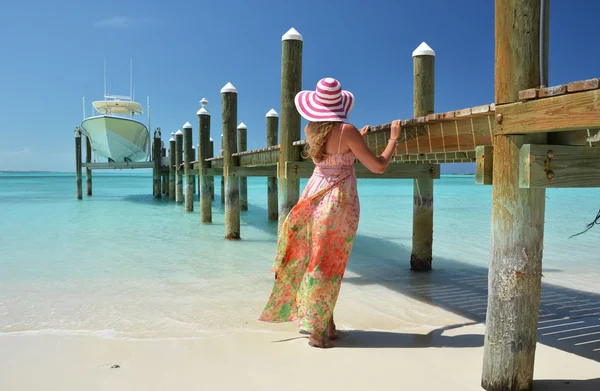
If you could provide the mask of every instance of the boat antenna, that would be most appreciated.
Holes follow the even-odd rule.
[[[130,96],[132,99],[133,101],[133,83],[132,79],[133,75],[132,64],[132,58],[130,58]]]
[[[104,57],[104,96],[106,100],[106,57]]]
[[[85,103],[85,96],[82,97],[83,113],[83,118],[85,121],[86,116]]]
[[[148,95],[147,97],[147,102],[148,120],[148,127],[149,133],[152,130],[151,125],[150,107],[150,99]]]

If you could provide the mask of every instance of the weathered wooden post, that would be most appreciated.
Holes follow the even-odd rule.
[[[214,141],[211,136],[210,138],[208,156],[209,159],[214,157]],[[210,177],[211,200],[214,200],[215,197],[214,192],[214,175]]]
[[[228,171],[230,167],[237,166],[239,159],[231,154],[236,153],[237,147],[236,127],[237,119],[237,91],[231,83],[227,83],[221,90],[222,102],[222,120],[223,142],[223,176],[225,184],[225,239],[240,239],[240,211],[239,188],[239,181],[237,176],[230,176]]]
[[[168,174],[167,174],[163,172],[161,176],[162,180],[162,194],[163,194],[168,197]],[[161,171],[162,169],[162,158],[166,157],[166,149],[164,145],[164,141],[161,141],[162,150],[161,153]]]
[[[74,134],[75,134],[75,144],[76,166],[76,195],[77,199],[82,199],[82,153],[81,136],[82,132],[80,128],[76,127]]]
[[[221,180],[220,184],[221,190],[221,203],[224,204],[225,202],[225,181],[224,176],[221,176],[220,180]],[[224,141],[223,134],[221,134],[221,145],[220,156],[223,157],[224,155]]]
[[[277,177],[267,177],[268,193],[268,221],[276,221],[278,218],[278,200]],[[266,114],[267,142],[267,148],[278,144],[278,129],[279,115],[273,108]]]
[[[176,151],[176,146],[175,133],[172,132],[171,134],[169,152],[169,200],[175,200],[176,196],[175,185],[175,165],[176,161],[175,157]]]
[[[176,175],[175,182],[175,200],[177,204],[183,203],[183,171],[182,167],[183,159],[183,132],[179,129],[175,134],[175,171]]]
[[[192,146],[192,153],[190,159],[191,159],[190,161],[192,162],[196,160],[196,147],[194,146]],[[192,176],[193,181],[194,179],[193,186],[193,194],[196,194],[196,180],[195,176]],[[190,169],[192,169],[191,167]]]
[[[86,166],[86,190],[87,196],[92,196],[92,169],[88,166]],[[86,136],[86,162],[87,164],[91,164],[92,160],[92,149],[91,142],[90,138]]]
[[[494,136],[493,159],[492,219],[491,251],[488,280],[489,289],[484,350],[484,359],[481,386],[488,391],[505,390],[531,390],[533,386],[533,374],[540,303],[545,201],[545,188],[519,188],[519,149],[524,143],[543,144],[547,142],[547,133],[537,134],[508,136],[504,135]],[[495,97],[496,111],[502,105],[518,101],[519,91],[540,86],[540,0],[495,0]],[[496,118],[495,129],[502,120],[501,116]]]
[[[237,152],[243,152],[247,150],[247,127],[242,121],[237,128]],[[240,210],[248,210],[247,182],[247,176],[240,176],[239,179],[240,208]]]
[[[193,141],[192,138],[192,126],[187,121],[183,128],[184,154],[184,163],[185,187],[185,212],[193,212],[195,180],[192,171],[191,162],[193,159],[194,150],[192,146]]]
[[[202,106],[197,113],[199,124],[198,128],[199,130],[198,164],[199,174],[200,216],[200,221],[204,223],[208,223],[212,222],[211,177],[204,174],[203,169],[207,169],[210,168],[210,163],[205,160],[209,158],[210,147],[212,143],[210,137],[210,112],[205,108],[209,101],[204,98],[200,102]]]
[[[160,175],[161,163],[162,156],[161,155],[161,139],[160,130],[161,129],[157,128],[154,133],[153,148],[153,188],[154,198],[161,199],[162,195],[161,190],[161,179]]]
[[[280,153],[278,173],[279,189],[279,220],[278,227],[282,225],[290,211],[298,202],[300,194],[300,180],[296,178],[286,178],[286,161],[301,161],[300,150],[292,144],[300,139],[301,127],[301,118],[295,107],[294,101],[295,95],[302,89],[302,59],[303,37],[292,27],[288,32],[282,36],[281,101],[281,108]]]
[[[413,180],[413,224],[412,249],[410,263],[411,270],[418,271],[426,271],[431,270],[432,264],[433,218],[433,187],[434,183],[432,177],[424,177]],[[414,79],[413,90],[413,112],[414,118],[434,113],[435,53],[424,41],[413,53],[413,75]]]

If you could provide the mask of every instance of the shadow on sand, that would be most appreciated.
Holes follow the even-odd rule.
[[[534,390],[552,391],[595,391],[600,390],[600,378],[593,378],[595,379],[577,380],[534,380],[533,387]]]

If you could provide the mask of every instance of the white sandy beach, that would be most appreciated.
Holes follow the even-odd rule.
[[[435,390],[480,390],[480,371],[483,355],[483,325],[475,325],[447,331],[440,336],[428,337],[421,331],[347,331],[339,341],[337,348],[325,350],[310,348],[305,339],[296,334],[292,325],[281,325],[279,332],[216,332],[202,339],[178,340],[118,340],[89,336],[29,335],[0,337],[1,357],[0,391],[57,390],[107,390],[116,391],[147,390],[190,390],[195,389],[218,390],[242,389],[249,390],[304,390],[308,389],[353,390]],[[536,390],[598,390],[600,386],[599,363],[538,344],[535,370]]]

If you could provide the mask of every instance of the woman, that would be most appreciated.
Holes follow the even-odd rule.
[[[356,127],[345,122],[354,102],[354,97],[350,92],[342,90],[340,83],[331,77],[319,80],[315,91],[300,91],[295,98],[295,104],[298,111],[309,123],[305,130],[307,136],[308,154],[315,164],[315,168],[298,203],[290,212],[280,229],[276,258],[271,271],[275,272],[275,282],[269,299],[259,320],[267,322],[299,321],[299,327],[310,333],[309,345],[316,347],[328,347],[328,341],[337,338],[333,312],[358,226],[360,209],[353,163],[356,158],[373,173],[384,173],[388,167],[400,135],[400,121],[394,121],[391,130],[391,137],[383,153],[378,157],[371,152],[363,137],[368,132],[368,126],[362,128],[359,133]]]

